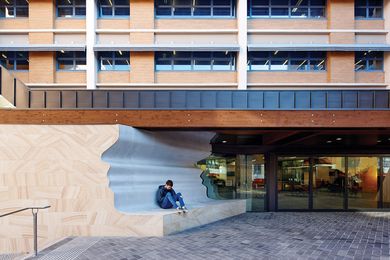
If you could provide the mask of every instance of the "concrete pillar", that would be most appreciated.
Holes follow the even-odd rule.
[[[386,83],[388,88],[390,88],[390,52],[385,52],[384,55],[384,63],[385,79],[385,83]],[[385,30],[390,31],[390,0],[384,0],[384,12],[385,26]],[[387,34],[386,43],[389,44],[390,44],[390,33]]]
[[[277,196],[278,192],[277,177],[277,157],[275,154],[271,153],[266,153],[265,156],[265,168],[266,182],[267,202],[266,207],[268,211],[276,211],[277,209]]]
[[[96,42],[96,30],[97,8],[95,0],[86,0],[86,51],[87,73],[87,89],[96,89],[97,73],[97,59],[93,47]]]
[[[247,89],[247,0],[238,0],[237,5],[237,13],[238,35],[238,41],[240,49],[237,55],[237,59],[236,63],[237,69],[237,75],[238,89]]]

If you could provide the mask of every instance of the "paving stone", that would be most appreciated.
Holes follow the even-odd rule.
[[[134,260],[143,259],[188,259],[192,260],[219,259],[229,260],[234,259],[311,259],[390,259],[390,212],[278,212],[276,213],[248,213],[165,237],[149,237],[145,238],[123,237],[76,238],[61,246],[53,247],[53,251],[44,250],[45,254],[41,255],[40,259],[78,259],[82,260],[89,259],[97,260],[102,259]],[[67,257],[62,255],[66,253],[71,250]]]

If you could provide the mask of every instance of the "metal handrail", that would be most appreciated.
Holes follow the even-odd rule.
[[[33,223],[34,241],[34,255],[37,256],[38,254],[37,234],[37,215],[39,210],[42,209],[46,209],[52,207],[48,205],[49,206],[39,207],[32,207],[24,208],[17,210],[4,214],[0,215],[0,218],[3,217],[17,213],[27,210],[32,210],[33,218]]]

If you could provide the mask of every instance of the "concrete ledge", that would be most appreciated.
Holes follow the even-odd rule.
[[[214,222],[220,220],[242,214],[246,212],[246,200],[215,200],[203,204],[189,206],[189,212],[185,214],[178,214],[176,209],[159,209],[147,212],[125,214],[130,217],[132,216],[137,217],[141,216],[145,220],[144,224],[138,224],[137,229],[143,231],[138,235],[143,236],[163,236],[180,232],[185,230]],[[153,224],[146,220],[153,220]]]

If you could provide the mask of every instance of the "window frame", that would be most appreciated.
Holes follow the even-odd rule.
[[[210,4],[208,5],[194,5],[194,1],[191,1],[191,5],[178,5],[174,4],[173,0],[171,5],[167,5],[162,8],[170,9],[170,15],[158,15],[157,12],[158,7],[159,9],[158,3],[159,2],[155,0],[155,5],[154,12],[155,18],[160,19],[180,19],[185,18],[183,19],[194,18],[199,19],[206,18],[221,19],[225,19],[236,18],[236,7],[235,0],[230,0],[230,5],[216,5],[214,4],[214,0],[210,0]],[[175,15],[174,13],[174,9],[176,8],[190,8],[191,10],[191,14],[189,15]],[[194,14],[195,8],[210,8],[210,15],[196,15]],[[229,8],[230,10],[230,15],[214,15],[214,9],[218,9],[219,8]]]
[[[29,71],[29,52],[27,51],[22,52],[14,51],[2,51],[4,52],[0,52],[0,64],[4,67],[9,70],[16,71]],[[17,69],[18,63],[18,61],[27,61],[28,67],[27,69]],[[5,61],[6,61],[9,60],[13,61],[13,68],[10,68],[6,66],[7,65],[2,62]],[[23,57],[18,56],[19,52],[20,53],[24,54]],[[4,53],[8,54],[5,56],[8,58],[3,58],[5,57],[1,55],[5,54]]]
[[[354,19],[357,20],[383,20],[384,18],[384,1],[382,0],[382,4],[381,6],[377,5],[370,5],[370,0],[365,0],[365,5],[357,5],[357,1],[355,0],[354,11]],[[382,12],[381,13],[381,17],[371,17],[369,16],[369,12],[370,8],[381,8]],[[360,17],[356,16],[356,9],[360,9],[358,8],[363,9],[364,7],[365,11],[365,17]]]
[[[248,52],[247,72],[253,72],[270,72],[274,71],[279,72],[327,72],[327,65],[326,67],[327,60],[327,52],[321,51],[317,53],[324,53],[323,57],[316,56],[312,53],[316,53],[318,52],[304,51],[302,52],[306,55],[303,57],[295,57],[291,54],[295,53],[292,51],[286,51],[287,55],[286,57],[280,58],[276,57],[272,57],[276,51],[263,51],[268,54],[261,58],[256,58],[255,53],[262,53],[262,51],[255,51],[253,52]],[[261,60],[267,60],[268,64],[263,66],[268,66],[268,70],[258,69],[252,69],[252,61],[259,61]],[[302,70],[292,69],[291,61],[298,61],[301,60],[307,61],[306,68]],[[276,61],[286,61],[287,59],[287,64],[283,64],[283,66],[287,66],[287,70],[277,69],[272,69],[272,63]],[[323,69],[316,69],[318,70],[311,69],[312,63],[314,61],[318,61],[320,60],[324,60],[323,65]]]
[[[110,0],[112,3],[112,5],[103,5],[101,4],[101,0],[99,0],[98,3],[98,18],[109,19],[127,19],[130,17],[130,0],[128,2],[129,4],[127,5],[116,5],[115,2],[117,0]],[[116,8],[125,8],[125,7],[129,9],[129,14],[127,15],[116,15],[115,13]],[[102,11],[102,8],[111,8],[111,15],[104,15]]]
[[[328,0],[325,0],[325,5],[314,5],[312,4],[312,0],[306,0],[308,1],[307,5],[299,6],[301,8],[307,8],[309,14],[305,17],[295,16],[292,15],[292,11],[295,7],[296,6],[291,3],[291,0],[288,0],[288,4],[286,5],[272,5],[272,0],[268,0],[268,5],[253,5],[252,2],[254,0],[247,0],[247,17],[251,19],[312,19],[316,20],[323,19],[327,19],[327,8],[326,1]],[[272,9],[274,8],[287,8],[288,10],[288,15],[286,16],[273,16],[272,13]],[[262,15],[253,15],[253,8],[268,8],[268,15],[260,16]],[[316,17],[311,15],[312,11],[312,9],[320,9],[320,8],[324,10],[324,15],[320,17]]]
[[[372,52],[376,54],[380,53],[380,57],[374,57],[366,56],[366,58],[362,59],[361,59],[365,64],[364,63],[365,68],[363,69],[356,69],[357,61],[358,57],[359,58],[358,54],[361,53],[366,53],[364,52],[370,53],[370,51],[362,51],[360,52],[355,52],[355,66],[354,71],[357,72],[383,72],[384,70],[384,52],[382,51],[374,51]],[[376,61],[374,60],[378,60],[382,62],[381,64],[381,68],[377,69],[370,69],[369,62],[372,61]],[[360,56],[363,57],[364,57],[364,55]]]
[[[4,3],[4,4],[0,2],[0,11],[3,7],[5,12],[5,10],[7,7],[10,8],[12,8],[14,15],[9,17],[6,16],[4,12],[4,16],[0,16],[0,19],[18,19],[16,18],[23,19],[23,18],[25,19],[29,17],[29,4],[27,1],[23,1],[27,4],[25,5],[21,5],[16,3],[18,2],[15,0],[13,0],[13,4],[8,4]],[[17,16],[17,9],[19,8],[23,8],[23,9],[27,8],[27,16]]]
[[[76,8],[80,8],[84,7],[86,13],[86,11],[86,0],[85,1],[84,5],[82,5],[76,4],[74,0],[71,1],[73,1],[71,5],[60,5],[59,2],[61,0],[56,0],[56,17],[61,19],[84,18],[86,17],[86,14],[84,15],[76,15]],[[72,15],[70,16],[59,16],[59,8],[72,8]]]
[[[236,53],[231,51],[228,52],[229,56],[228,58],[222,57],[217,57],[215,53],[227,53],[223,51],[213,51],[207,52],[209,51],[199,52],[180,52],[183,53],[190,53],[190,55],[186,57],[175,57],[174,52],[170,51],[160,51],[155,53],[155,71],[159,72],[160,71],[180,71],[203,72],[214,72],[218,71],[223,72],[233,72],[237,70],[236,65]],[[179,69],[175,69],[175,61],[190,61],[189,65],[192,69],[185,69],[183,70]],[[210,60],[210,69],[195,69],[195,61],[207,61]],[[230,67],[230,69],[214,69],[214,65],[215,61],[227,61],[229,58],[229,65],[224,65]],[[170,69],[158,69],[159,64],[158,63],[159,59],[161,61],[170,61],[170,65],[164,65],[166,66],[170,66]],[[164,58],[160,59],[157,57],[157,53],[171,53],[170,58]],[[197,57],[195,53],[210,53],[210,58],[205,58]]]
[[[59,53],[63,53],[57,51],[56,54],[56,70],[59,71],[85,71],[87,70],[86,53],[87,52],[77,51],[67,51],[68,53],[72,53],[72,57],[59,57]],[[61,70],[59,61],[67,61],[71,60],[72,62],[72,69],[62,69]],[[85,62],[85,69],[76,69],[77,67],[77,61],[82,61],[84,60]],[[79,57],[78,58],[77,53],[83,53],[86,55],[83,57]],[[65,53],[67,52],[62,52]]]
[[[117,58],[116,53],[120,51],[105,51],[103,52],[98,52],[98,62],[99,60],[98,67],[98,71],[129,71],[131,70],[130,53],[129,51],[121,51],[123,53],[122,56],[123,57],[118,57]],[[128,60],[128,69],[117,69],[115,68],[116,62],[119,60]],[[108,69],[102,70],[102,61],[104,60],[108,60],[111,59],[112,61],[112,65],[111,65],[113,69]],[[112,55],[110,56],[102,56],[103,53],[109,53]],[[124,55],[127,54],[129,55]]]

